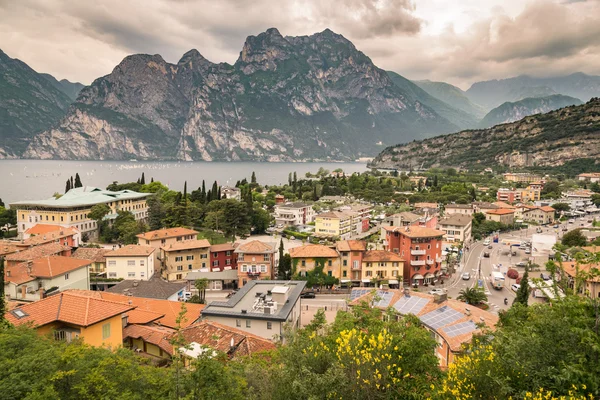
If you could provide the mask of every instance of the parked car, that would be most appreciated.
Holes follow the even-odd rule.
[[[483,257],[488,258],[490,257],[490,253],[486,251],[486,252],[483,253]]]
[[[574,222],[574,220],[569,220],[568,222],[569,224],[573,224]]]
[[[181,296],[182,301],[188,301],[192,297],[192,293],[188,291],[184,291],[182,294],[182,298]]]
[[[551,280],[551,276],[549,274],[545,273],[541,273],[540,276],[542,280],[546,281]]]
[[[522,261],[517,263],[514,265],[517,267],[523,267],[527,266],[527,263]]]
[[[526,249],[525,250],[525,254],[531,254],[531,250],[528,248]]]
[[[445,290],[440,288],[435,288],[437,289],[433,289],[428,292],[431,295],[439,294],[437,295],[445,294],[446,292]]]
[[[468,272],[466,272],[462,274],[462,279],[465,280],[470,280],[470,273]]]
[[[559,225],[557,224],[552,227],[555,229],[559,228]]]
[[[564,232],[568,231],[568,228],[567,227],[563,227],[562,230]]]
[[[490,240],[488,239],[487,239],[483,242],[484,246],[488,246],[490,244]]]
[[[316,297],[315,292],[311,291],[307,291],[309,292],[305,292],[301,293],[300,297],[303,298],[314,298]]]
[[[511,287],[511,289],[515,292],[517,292],[519,290],[520,286],[521,285],[514,283],[516,284],[512,284]]]
[[[290,236],[289,240],[295,240],[296,239],[295,236]]]
[[[488,249],[492,249],[494,247],[491,245],[492,244],[488,245]]]

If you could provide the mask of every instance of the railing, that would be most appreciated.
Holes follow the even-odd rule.
[[[425,264],[425,260],[411,260],[410,263],[413,266],[424,266]]]
[[[414,256],[420,255],[424,255],[426,254],[426,250],[411,250],[411,255],[416,255]]]
[[[247,273],[249,277],[255,277],[260,275],[260,272],[254,272],[248,271]]]
[[[354,265],[350,268],[353,270],[361,270],[361,265],[355,266]]]
[[[436,260],[436,262],[440,263],[444,260],[443,259],[442,257],[438,257]]]
[[[434,264],[434,260],[433,259],[430,259],[426,260],[426,263],[430,265],[433,265]]]

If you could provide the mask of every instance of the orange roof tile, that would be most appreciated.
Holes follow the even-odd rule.
[[[398,232],[403,235],[412,238],[419,238],[436,237],[443,236],[445,233],[442,231],[431,228],[419,226],[408,226],[406,227],[383,227],[387,231]]]
[[[137,235],[138,238],[147,240],[151,241],[156,240],[160,240],[174,237],[192,235],[196,235],[199,233],[195,230],[179,227],[175,228],[163,229],[152,231]]]
[[[232,251],[236,249],[237,244],[227,243],[223,243],[225,244],[221,244],[211,245],[210,250],[210,252]]]
[[[266,243],[258,240],[254,240],[249,242],[241,244],[236,248],[235,252],[238,253],[263,254],[266,253],[275,253],[275,245],[272,243]]]
[[[515,209],[515,207],[505,202],[499,201],[492,203],[502,209]]]
[[[334,258],[339,256],[336,250],[329,247],[323,245],[313,244],[309,244],[303,246],[292,248],[289,251],[290,256],[293,258],[310,258],[321,257]]]
[[[545,212],[555,212],[555,209],[553,207],[549,206],[544,206],[540,207],[541,210]]]
[[[167,252],[171,251],[186,250],[198,249],[203,248],[208,248],[211,246],[209,241],[206,239],[196,239],[190,240],[182,241],[162,247],[160,248]]]
[[[0,256],[4,256],[17,252],[21,250],[21,248],[15,244],[8,241],[0,241]]]
[[[402,257],[395,253],[383,250],[372,250],[366,252],[363,258],[363,261],[368,262],[401,262],[403,261]]]
[[[175,330],[171,328],[159,326],[133,325],[128,325],[123,330],[123,338],[141,339],[145,342],[153,344],[157,346],[170,355],[173,355],[173,347],[170,342],[170,338],[175,332]]]
[[[156,249],[150,246],[132,245],[127,245],[118,249],[105,253],[105,257],[124,257],[141,256],[146,257],[151,255]]]
[[[35,326],[41,326],[53,322],[58,321],[86,327],[115,316],[126,312],[134,308],[134,306],[122,303],[114,302],[96,298],[81,296],[67,291],[51,296],[39,301],[21,306],[6,313],[6,319],[14,325],[21,325],[27,323],[31,323]],[[26,314],[23,317],[19,318],[20,313]]]
[[[366,251],[366,243],[365,241],[357,240],[345,240],[341,241],[338,241],[336,244],[337,250],[345,252],[350,251]]]
[[[36,278],[52,278],[88,266],[91,261],[85,260],[75,259],[71,257],[57,256],[51,256],[33,260],[28,263],[22,263],[15,266],[6,268],[6,280],[18,284],[30,281]]]
[[[156,321],[165,316],[166,315],[159,313],[135,308],[128,313],[128,323],[133,324],[145,324]]]
[[[27,239],[21,241],[18,245],[23,246],[34,246],[52,242],[75,235],[79,233],[77,230],[70,228],[62,228],[59,230],[52,231],[32,236]]]
[[[37,224],[32,227],[26,230],[25,231],[26,234],[32,235],[36,235],[43,234],[55,231],[64,229],[63,227],[59,225],[47,224]]]
[[[576,261],[568,261],[570,262],[563,261],[562,264],[564,270],[566,274],[574,278],[577,276],[577,269],[579,269],[579,273],[589,273],[595,269],[600,270],[600,263],[592,264],[580,264],[578,267]],[[592,279],[587,279],[587,281],[592,282],[600,282],[600,277],[595,277]]]
[[[515,211],[514,210],[504,209],[494,209],[492,210],[486,211],[486,214],[497,215],[503,215],[514,214]]]
[[[73,258],[89,260],[93,262],[100,263],[105,263],[106,261],[105,256],[110,250],[102,248],[95,248],[79,247],[72,255]]]
[[[5,260],[10,261],[28,261],[40,258],[42,257],[54,255],[71,249],[71,247],[67,246],[57,243],[49,243],[37,246],[11,254],[5,257]]]

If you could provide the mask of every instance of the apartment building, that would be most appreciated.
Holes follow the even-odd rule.
[[[237,254],[235,251],[237,244],[226,243],[224,244],[211,245],[210,250],[210,271],[215,272],[229,270],[238,270],[237,259]]]
[[[148,207],[145,199],[152,194],[146,193],[139,193],[129,190],[115,192],[87,186],[72,189],[59,198],[52,197],[46,200],[20,201],[11,203],[10,207],[17,210],[17,217],[18,233],[22,236],[25,231],[39,223],[53,224],[68,228],[76,228],[81,234],[85,234],[91,238],[97,237],[97,229],[96,222],[88,217],[92,207],[98,204],[106,204],[110,209],[110,213],[105,217],[109,220],[115,220],[118,210],[130,211],[137,221],[145,221],[148,216]]]
[[[297,273],[301,276],[306,277],[308,273],[313,270],[320,264],[323,268],[323,272],[328,275],[339,279],[343,278],[340,266],[340,259],[339,254],[334,248],[316,244],[309,244],[303,246],[292,248],[288,251],[292,259],[292,263]]]
[[[438,229],[444,232],[444,241],[451,243],[462,243],[471,241],[472,218],[466,215],[454,214],[443,219],[438,222]]]
[[[155,258],[154,254],[157,250],[153,247],[149,246],[133,245],[127,245],[109,252],[105,254],[106,262],[106,270],[108,278],[132,279],[141,280],[147,280],[151,278],[155,271]]]
[[[168,281],[180,280],[185,279],[187,273],[196,270],[205,269],[210,267],[210,244],[208,240],[204,239],[191,239],[168,244],[160,248],[161,254],[161,275]]]
[[[91,262],[90,267],[90,273],[104,273],[106,269],[106,261],[105,254],[111,251],[109,249],[99,248],[93,248],[79,247],[72,255],[73,258],[84,260],[88,260]]]
[[[332,212],[327,212],[317,215],[315,221],[315,235],[319,237],[337,237],[344,240],[349,238],[356,231],[356,227],[353,222],[357,216],[355,213],[342,212],[338,211],[330,211]]]
[[[503,176],[504,181],[513,182],[523,182],[528,183],[537,182],[541,180],[541,177],[537,175],[526,173],[507,173],[503,174]]]
[[[445,207],[444,212],[446,216],[457,215],[461,215],[472,216],[474,212],[473,206],[470,204],[447,204]]]
[[[516,189],[499,188],[497,192],[497,200],[499,201],[511,203],[520,202],[521,200],[521,191],[517,189]]]
[[[595,172],[597,173],[583,173],[578,175],[578,180],[581,181],[588,181],[592,183],[596,183],[600,182],[600,173]]]
[[[340,257],[340,265],[341,270],[340,281],[341,284],[348,284],[352,282],[354,284],[360,284],[362,277],[362,263],[364,255],[367,249],[365,241],[359,240],[344,240],[336,242],[336,249]]]
[[[540,225],[546,225],[551,223],[554,221],[555,209],[549,206],[536,207],[534,206],[529,206],[521,211],[521,217],[523,221],[536,223]]]
[[[250,282],[263,279],[273,279],[275,275],[274,271],[276,263],[275,258],[277,247],[275,243],[268,243],[257,240],[254,240],[240,245],[233,251],[237,254],[238,270],[238,287],[241,287]]]
[[[180,227],[176,228],[169,228],[146,232],[142,234],[137,235],[139,245],[151,246],[157,250],[154,254],[155,259],[154,262],[158,267],[161,263],[160,257],[161,253],[160,248],[186,240],[192,240],[197,238],[198,232],[194,230]]]
[[[387,228],[386,241],[386,250],[396,253],[404,260],[404,265],[403,278],[405,283],[413,285],[420,285],[431,283],[437,279],[441,272],[442,259],[441,255],[444,232],[439,230],[426,227],[414,226],[406,227],[393,227]]]
[[[486,219],[492,221],[499,222],[505,225],[510,225],[514,224],[515,218],[514,219],[515,213],[515,209],[502,209],[498,208],[500,209],[495,209],[489,210],[485,212]]]
[[[404,281],[403,277],[404,265],[404,261],[402,257],[396,253],[383,250],[370,250],[365,253],[362,262],[362,286],[374,286],[385,282],[392,287],[398,288]]]
[[[277,225],[281,225],[285,227],[289,226],[304,225],[308,224],[314,221],[315,215],[312,205],[300,202],[279,204],[274,207],[274,214],[275,220]]]

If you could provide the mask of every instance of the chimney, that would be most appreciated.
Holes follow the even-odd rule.
[[[404,295],[406,297],[410,297],[410,289],[408,287],[404,287],[404,291],[403,289]]]
[[[24,299],[26,298],[26,294],[27,286],[22,286],[21,289],[21,298]]]
[[[230,351],[232,354],[235,349],[234,343],[234,339],[232,336],[230,343]]]
[[[30,260],[28,261],[27,262],[26,268],[28,275],[31,275],[32,271],[33,263],[34,262]]]
[[[466,307],[465,308],[465,314],[468,316],[472,315],[471,314],[470,308]]]
[[[447,294],[445,293],[443,294],[435,294],[434,297],[434,303],[436,304],[440,304],[447,300]]]
[[[45,290],[42,286],[39,290],[39,295],[40,299],[44,299],[46,297],[45,292]]]

